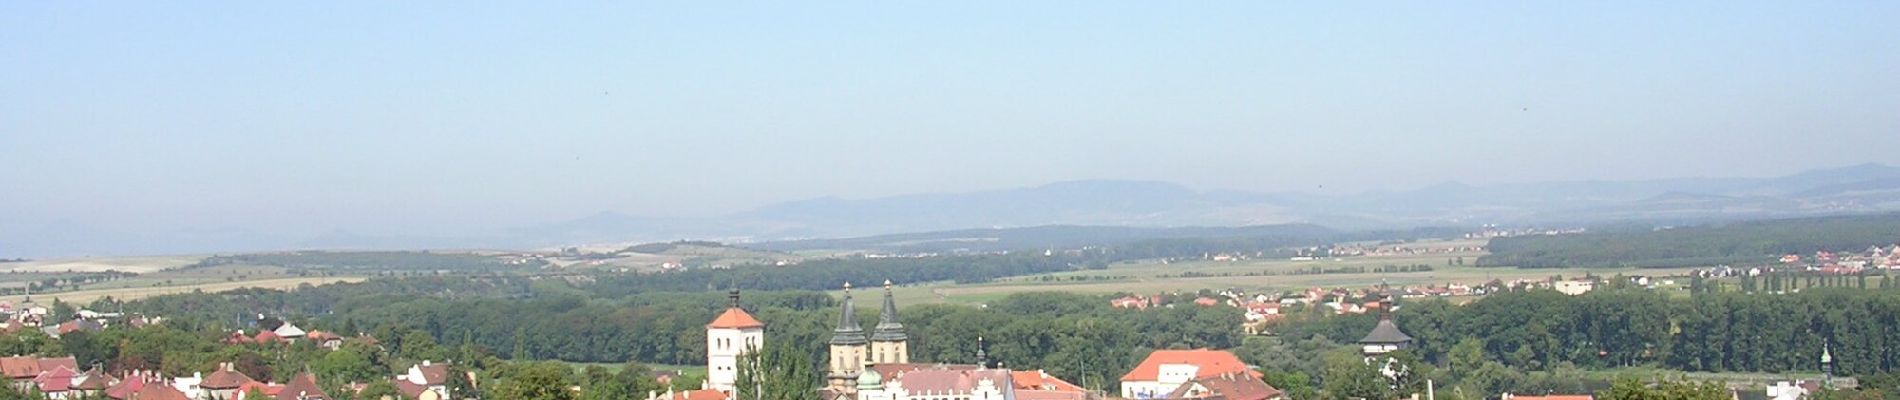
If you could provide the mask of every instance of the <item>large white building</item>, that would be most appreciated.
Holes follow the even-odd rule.
[[[707,325],[708,354],[708,388],[729,393],[733,391],[737,375],[738,360],[742,356],[763,346],[765,324],[759,321],[739,306],[739,291],[733,290],[730,295],[731,304],[726,310]]]
[[[1250,369],[1232,353],[1220,350],[1198,349],[1194,350],[1155,350],[1139,365],[1121,378],[1121,397],[1128,399],[1145,399],[1164,398],[1191,381],[1235,374],[1247,374],[1257,380],[1259,373]]]

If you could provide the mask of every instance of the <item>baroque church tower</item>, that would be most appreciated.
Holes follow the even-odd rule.
[[[867,336],[857,321],[854,303],[850,292],[851,286],[848,282],[843,285],[844,291],[841,313],[833,336],[829,342],[829,369],[827,379],[829,386],[835,390],[846,391],[852,388],[864,367],[869,353]]]
[[[884,284],[885,290],[880,320],[870,338],[871,344],[871,363],[876,364],[901,364],[909,362],[907,347],[907,333],[905,328],[898,320],[896,308],[893,297],[891,281],[886,280]]]
[[[765,324],[759,321],[739,306],[739,291],[735,289],[729,294],[730,304],[728,308],[707,325],[708,363],[708,387],[727,393],[732,393],[736,379],[738,359],[750,352],[758,350],[763,344]]]

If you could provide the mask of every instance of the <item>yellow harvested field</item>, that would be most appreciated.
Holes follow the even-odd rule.
[[[202,291],[212,293],[247,288],[290,289],[306,284],[315,285],[361,281],[365,279],[361,277],[313,277],[309,278],[286,278],[231,282],[217,282],[185,285],[150,287],[96,289],[36,295],[35,301],[46,305],[55,299],[70,303],[83,304],[105,297],[111,297],[117,299],[135,299],[154,296]],[[24,300],[22,296],[0,296],[0,300],[16,304]]]
[[[202,260],[204,256],[153,256],[149,257],[113,257],[42,260],[0,264],[0,270],[8,270],[22,272],[45,272],[50,273],[69,272],[101,272],[111,270],[143,274],[189,265]]]

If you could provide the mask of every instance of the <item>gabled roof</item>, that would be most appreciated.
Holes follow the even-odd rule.
[[[107,397],[118,399],[125,399],[131,397],[146,386],[149,382],[150,378],[134,371],[133,373],[128,373],[124,379],[117,383],[112,385],[105,390]]]
[[[1259,378],[1248,374],[1224,374],[1211,377],[1197,378],[1181,385],[1166,397],[1172,399],[1200,398],[1230,400],[1265,400],[1278,397],[1282,391],[1269,385]],[[1208,392],[1190,396],[1189,392],[1197,386],[1208,390]]]
[[[1014,388],[1010,375],[1007,370],[973,369],[952,370],[948,369],[928,369],[903,373],[886,380],[899,381],[904,389],[912,392],[953,393],[968,392],[979,387],[983,380],[988,380],[999,390],[1010,390]]]
[[[331,398],[318,387],[312,374],[304,373],[296,376],[274,397],[279,400],[328,400]]]
[[[33,379],[42,393],[49,393],[64,392],[69,390],[77,373],[63,366],[55,366],[53,369],[44,371]]]
[[[4,372],[7,376],[15,380],[32,378],[41,372],[37,358],[28,356],[16,356],[0,358],[0,372]]]
[[[728,400],[729,397],[727,393],[712,389],[701,389],[674,393],[672,400]]]
[[[192,400],[187,395],[180,391],[167,385],[159,384],[148,384],[127,398],[127,400]]]
[[[111,386],[116,383],[114,378],[96,367],[93,370],[86,372],[83,379],[72,385],[72,389],[81,390],[103,390]]]
[[[306,332],[293,324],[287,322],[273,330],[273,331],[277,336],[285,338],[296,338],[305,336]]]
[[[1249,368],[1233,354],[1227,351],[1204,349],[1194,350],[1158,350],[1153,352],[1140,364],[1121,378],[1122,382],[1137,381],[1158,381],[1161,364],[1189,364],[1197,366],[1197,377],[1217,376],[1224,373],[1244,372],[1258,377],[1260,373]]]
[[[710,329],[736,329],[763,328],[764,324],[742,309],[735,306],[728,308],[706,326]]]
[[[255,380],[240,372],[239,372],[228,366],[225,366],[205,377],[200,386],[207,389],[235,389],[246,383],[252,382]]]
[[[414,376],[408,377],[412,380],[420,378],[421,380],[420,384],[433,386],[436,385],[445,385],[450,374],[450,371],[447,364],[433,363],[426,361],[424,363],[413,366],[413,370],[419,373],[420,377]]]
[[[1388,318],[1382,318],[1370,333],[1358,342],[1362,344],[1389,344],[1410,343],[1413,339],[1398,329],[1394,323]]]
[[[1074,384],[1052,376],[1041,370],[1032,371],[1010,371],[1011,377],[1016,389],[1023,390],[1046,391],[1083,392],[1087,390]]]
[[[268,384],[266,383],[253,381],[242,385],[238,388],[237,392],[243,394],[253,393],[253,392],[274,398],[284,389],[283,385]]]

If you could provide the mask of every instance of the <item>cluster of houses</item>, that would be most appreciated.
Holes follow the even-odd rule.
[[[136,328],[162,322],[162,318],[139,315],[128,316],[120,313],[102,313],[89,310],[78,310],[73,316],[53,315],[48,307],[35,303],[29,295],[18,305],[0,301],[0,333],[13,334],[29,329],[35,329],[52,338],[78,331],[96,332],[114,324],[123,324]]]
[[[373,346],[380,343],[374,338],[360,333],[353,337],[347,337],[334,333],[322,331],[306,331],[291,323],[285,322],[272,329],[260,329],[255,335],[247,334],[242,330],[237,330],[226,336],[221,342],[227,345],[262,344],[292,344],[301,341],[309,341],[324,349],[335,350],[341,348],[346,341],[351,340],[363,342]]]
[[[1829,274],[1852,275],[1871,269],[1900,269],[1900,243],[1886,247],[1872,246],[1860,253],[1819,251],[1806,258],[1796,254],[1787,254],[1779,259],[1783,264],[1809,271]]]
[[[1467,239],[1487,239],[1504,237],[1533,236],[1541,235],[1548,236],[1582,233],[1588,231],[1583,228],[1520,228],[1512,229],[1486,223],[1479,231],[1464,234],[1463,237]]]
[[[81,372],[73,357],[47,358],[17,356],[0,358],[0,368],[11,380],[11,389],[24,393],[38,393],[52,400],[83,399],[140,400],[238,400],[254,394],[277,400],[329,400],[333,398],[317,385],[315,376],[307,372],[295,376],[287,382],[280,383],[257,381],[237,370],[233,363],[223,363],[209,374],[195,373],[190,376],[166,376],[155,371],[131,370],[118,375],[109,374],[96,367]],[[447,365],[425,361],[392,378],[393,385],[404,399],[429,400],[449,400],[447,382],[451,371]],[[369,386],[365,384],[351,384],[345,390],[360,391]]]

